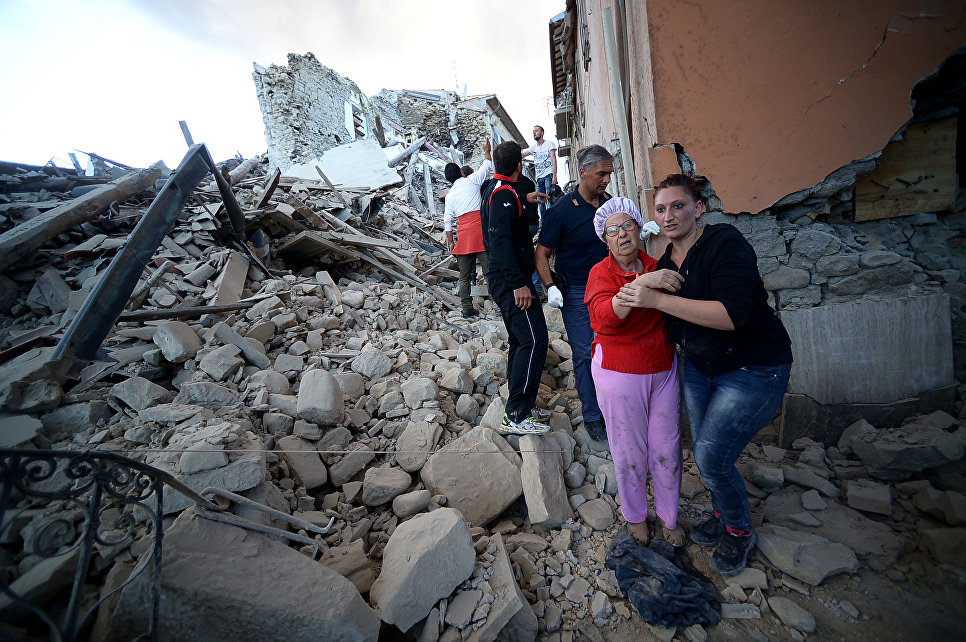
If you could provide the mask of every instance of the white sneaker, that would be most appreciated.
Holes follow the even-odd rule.
[[[537,408],[532,409],[532,416],[537,419],[542,421],[547,420],[551,418],[553,413],[549,410]]]
[[[505,414],[500,427],[500,432],[504,434],[531,435],[542,435],[550,432],[550,426],[538,422],[532,415],[518,422],[513,421]]]

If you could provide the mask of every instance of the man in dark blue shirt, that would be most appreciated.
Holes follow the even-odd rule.
[[[575,380],[585,426],[590,437],[597,441],[606,441],[606,431],[591,373],[591,346],[594,336],[584,298],[587,278],[591,268],[608,255],[608,247],[596,234],[593,221],[597,209],[610,197],[606,191],[613,169],[613,156],[599,144],[580,149],[577,154],[579,181],[577,189],[559,200],[544,216],[535,253],[536,269],[547,292],[549,305],[560,308],[572,351]],[[555,254],[555,270],[566,283],[566,292],[561,293],[552,281],[549,261],[551,254]]]

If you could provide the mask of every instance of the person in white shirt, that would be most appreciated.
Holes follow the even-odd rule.
[[[551,185],[557,184],[557,144],[553,141],[544,139],[544,128],[537,124],[533,129],[533,135],[535,142],[522,152],[522,158],[532,155],[534,160],[537,192],[548,193]],[[540,203],[539,210],[541,218],[545,212],[547,207],[545,203]]]
[[[491,158],[491,144],[487,138],[482,147],[486,158],[476,171],[467,176],[457,163],[448,163],[444,169],[445,177],[453,184],[445,198],[444,227],[449,249],[456,258],[459,270],[458,291],[461,301],[463,318],[471,318],[478,315],[478,311],[474,308],[470,294],[471,278],[475,265],[479,263],[481,273],[486,271],[487,263],[480,217],[481,187],[486,180],[492,165]],[[456,239],[454,243],[453,218],[457,220]]]

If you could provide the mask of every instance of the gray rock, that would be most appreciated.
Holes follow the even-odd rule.
[[[428,490],[422,489],[402,494],[394,498],[392,502],[392,508],[394,513],[401,519],[405,518],[418,513],[428,506],[431,500],[431,495]]]
[[[334,486],[341,486],[350,480],[375,458],[375,454],[369,446],[357,442],[348,446],[349,452],[344,455],[336,462],[329,465],[329,474],[331,482]],[[323,450],[335,449],[327,445]],[[316,449],[320,448],[317,443]]]
[[[469,642],[483,642],[496,639],[524,642],[531,642],[536,639],[539,626],[537,618],[516,581],[502,536],[496,533],[489,542],[497,549],[492,553],[494,558],[490,566],[490,576],[488,581],[494,597],[484,624],[478,628],[474,625],[474,631],[463,638]]]
[[[88,402],[65,405],[41,416],[40,420],[43,424],[43,433],[49,437],[61,433],[72,434],[86,430],[95,425],[101,420],[108,420],[113,412],[104,400],[95,400]],[[0,430],[1,435],[4,430]]]
[[[398,526],[385,546],[381,573],[371,588],[370,595],[383,621],[406,631],[427,615],[438,600],[449,595],[460,583],[472,574],[476,556],[467,524],[458,510],[442,508],[429,513],[418,515]]]
[[[598,498],[581,504],[577,509],[579,515],[589,526],[595,530],[605,530],[611,526],[614,522],[615,518],[613,510],[608,502],[602,498]]]
[[[454,596],[447,607],[445,615],[445,622],[462,630],[471,624],[473,615],[484,593],[479,590],[470,590],[468,591],[461,591]]]
[[[324,553],[319,561],[350,581],[358,590],[360,594],[365,594],[370,590],[375,578],[369,559],[364,550],[364,543],[360,538],[345,545],[331,548]]]
[[[769,491],[780,489],[784,482],[784,477],[783,470],[779,467],[756,463],[753,466],[751,481],[764,490]]]
[[[412,478],[407,472],[398,468],[388,467],[381,468],[370,468],[366,471],[363,485],[362,496],[363,504],[367,506],[379,506],[390,502],[396,497],[406,491],[412,483]]]
[[[216,381],[224,381],[234,374],[240,368],[244,365],[245,361],[238,356],[242,351],[235,345],[225,345],[210,351],[202,358],[198,364],[199,368],[210,376]]]
[[[959,527],[955,528],[918,529],[922,542],[938,563],[961,567],[966,566],[966,528]]]
[[[752,604],[742,603],[744,604],[735,604],[723,603],[721,606],[721,617],[725,619],[761,619],[761,614],[759,607]]]
[[[215,445],[204,442],[200,442],[193,445],[190,451],[186,451],[181,455],[179,467],[183,474],[192,474],[225,466],[230,462],[222,444]]]
[[[835,235],[809,228],[799,230],[791,244],[791,251],[801,255],[814,262],[823,256],[836,253],[841,247],[841,241]]]
[[[249,337],[256,335],[252,340],[241,336],[225,323],[221,322],[215,326],[215,334],[226,346],[233,346],[237,348],[242,357],[254,366],[263,370],[270,367],[271,362],[264,353],[264,343],[274,335],[275,329],[274,324],[268,323],[266,328],[267,332],[260,332],[254,329],[249,332]]]
[[[132,377],[111,387],[111,395],[132,408],[139,411],[161,403],[169,402],[173,396],[172,392],[142,377]]]
[[[281,373],[301,372],[304,368],[305,362],[303,357],[286,353],[277,355],[273,366],[275,370]]]
[[[365,302],[365,293],[357,290],[347,290],[342,293],[342,302],[347,306],[354,309],[361,309]]]
[[[817,587],[826,577],[844,572],[853,573],[858,570],[858,562],[853,551],[842,544],[831,542],[823,537],[789,529],[781,526],[766,525],[757,530],[758,548],[768,561],[782,571],[802,581]]]
[[[889,251],[870,251],[859,255],[859,262],[862,267],[868,269],[874,269],[894,264],[903,260],[899,254]]]
[[[191,382],[182,384],[179,392],[172,401],[175,404],[183,404],[199,406],[213,410],[218,410],[226,406],[239,403],[239,396],[231,390],[215,383],[205,382]]]
[[[744,589],[752,589],[757,587],[763,589],[768,589],[768,580],[764,571],[753,567],[746,567],[742,572],[734,576],[724,578],[727,584],[735,584]]]
[[[334,376],[326,370],[316,369],[304,374],[300,383],[297,406],[297,416],[301,419],[323,426],[331,426],[342,422],[344,415],[344,402],[341,390]]]
[[[587,474],[586,468],[580,462],[572,462],[565,472],[563,477],[568,488],[578,488],[583,484]]]
[[[891,491],[889,486],[866,480],[848,480],[846,487],[847,502],[850,507],[869,512],[890,516],[892,512]]]
[[[816,628],[816,622],[813,615],[794,602],[786,598],[778,596],[774,596],[768,599],[768,605],[784,624],[795,629],[808,633],[813,633]]]
[[[854,295],[873,291],[890,286],[906,284],[912,280],[914,272],[913,266],[908,260],[873,270],[867,270],[853,275],[830,279],[828,283],[829,292],[836,295]]]
[[[476,367],[482,371],[501,378],[505,378],[507,374],[507,360],[505,354],[501,352],[490,352],[488,351],[477,356]]]
[[[429,456],[434,450],[443,430],[439,424],[422,421],[410,421],[397,441],[396,450],[396,463],[404,470],[410,473],[415,472],[422,468]]]
[[[2,415],[0,419],[0,447],[14,448],[24,444],[40,434],[44,424],[38,419],[29,415]]]
[[[522,453],[521,479],[530,522],[548,529],[555,529],[568,520],[575,517],[569,502],[567,489],[563,476],[566,461],[562,454],[554,451],[561,447],[553,434],[544,436],[528,435],[520,437],[520,449]]]
[[[348,580],[323,564],[308,563],[305,556],[287,545],[256,532],[198,517],[189,511],[181,515],[165,534],[160,583],[162,604],[159,626],[161,639],[277,639],[281,630],[288,641],[341,640],[377,640],[380,628],[379,618],[365,603],[356,587]],[[112,631],[133,633],[146,630],[151,612],[150,573],[143,573],[138,580],[124,589],[111,624]],[[285,586],[287,591],[267,591],[266,586]],[[298,594],[304,601],[291,601],[292,594]],[[218,577],[217,590],[212,587],[212,577]]]
[[[763,276],[763,281],[766,289],[770,291],[802,288],[808,285],[811,279],[811,274],[806,270],[789,267],[783,265],[778,269]]]
[[[72,584],[81,548],[77,546],[65,553],[42,560],[11,583],[8,587],[22,599],[37,606],[41,606],[66,587]],[[4,613],[5,621],[9,623],[9,618],[28,614],[30,610],[16,602],[8,594],[0,594],[0,610]]]
[[[480,414],[480,406],[474,397],[469,394],[461,394],[457,400],[455,411],[458,417],[470,423],[474,422]]]
[[[854,454],[859,457],[874,478],[886,481],[903,481],[916,473],[962,459],[966,451],[966,428],[960,428],[954,432],[948,432],[921,420],[902,425],[901,430],[877,430],[866,424],[853,432],[848,444]]]
[[[839,491],[835,484],[828,480],[823,478],[811,471],[797,466],[783,465],[782,470],[786,481],[798,484],[807,488],[812,488],[833,499],[838,497]]]
[[[253,488],[262,482],[266,476],[265,459],[263,452],[255,452],[221,467],[196,473],[176,476],[182,483],[197,493],[203,492],[206,488],[215,487],[237,493]],[[188,507],[193,505],[194,501],[176,491],[172,490],[165,493],[162,511],[166,515],[183,510]]]
[[[286,395],[290,394],[290,385],[287,377],[280,373],[273,370],[261,370],[249,376],[247,387],[250,390],[265,389],[272,393]]]
[[[854,274],[859,271],[859,254],[839,254],[831,256],[824,256],[816,261],[816,272],[820,275],[827,277],[844,276]]]
[[[816,490],[813,489],[801,494],[801,501],[804,508],[810,511],[823,510],[827,508],[828,504],[824,501]]]
[[[294,436],[287,436],[277,441],[276,448],[279,457],[286,462],[293,477],[308,490],[320,487],[325,484],[328,478],[327,471],[314,444]]]
[[[520,476],[521,458],[503,438],[492,430],[481,426],[452,441],[432,455],[420,471],[420,476],[426,487],[434,494],[444,494],[448,499],[449,505],[459,510],[470,524],[482,527],[500,514],[522,494],[522,484]]]
[[[172,363],[182,363],[194,357],[197,352],[202,346],[201,340],[195,332],[188,324],[178,321],[165,321],[158,324],[152,341],[160,348],[165,359]]]
[[[413,377],[401,384],[401,389],[406,405],[412,409],[417,409],[426,401],[432,401],[436,399],[438,394],[438,386],[434,380],[424,377]]]
[[[460,367],[455,367],[446,372],[441,379],[439,384],[441,388],[460,394],[469,394],[473,392],[474,386],[473,381],[467,370]]]
[[[351,399],[358,399],[365,394],[365,380],[359,373],[353,372],[338,372],[333,374],[334,379],[335,378],[344,397]]]
[[[953,491],[940,491],[928,485],[913,496],[913,503],[917,509],[938,519],[952,526],[966,526],[966,495]]]
[[[357,356],[350,363],[351,369],[370,380],[377,379],[391,372],[392,366],[392,360],[380,351],[367,347]]]
[[[285,305],[279,297],[275,296],[271,296],[256,303],[245,312],[245,317],[250,320],[255,320],[260,318],[272,310],[282,307]]]

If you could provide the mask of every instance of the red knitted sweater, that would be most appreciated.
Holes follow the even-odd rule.
[[[668,337],[663,313],[653,309],[634,308],[625,319],[618,318],[613,310],[611,301],[623,285],[634,280],[640,273],[625,272],[610,253],[605,259],[595,265],[589,273],[584,299],[589,311],[591,325],[596,334],[591,350],[592,355],[598,344],[602,346],[603,354],[602,367],[608,370],[631,374],[652,374],[669,370],[672,364],[673,346]],[[656,270],[657,261],[639,249],[639,257],[644,266],[644,274]]]

